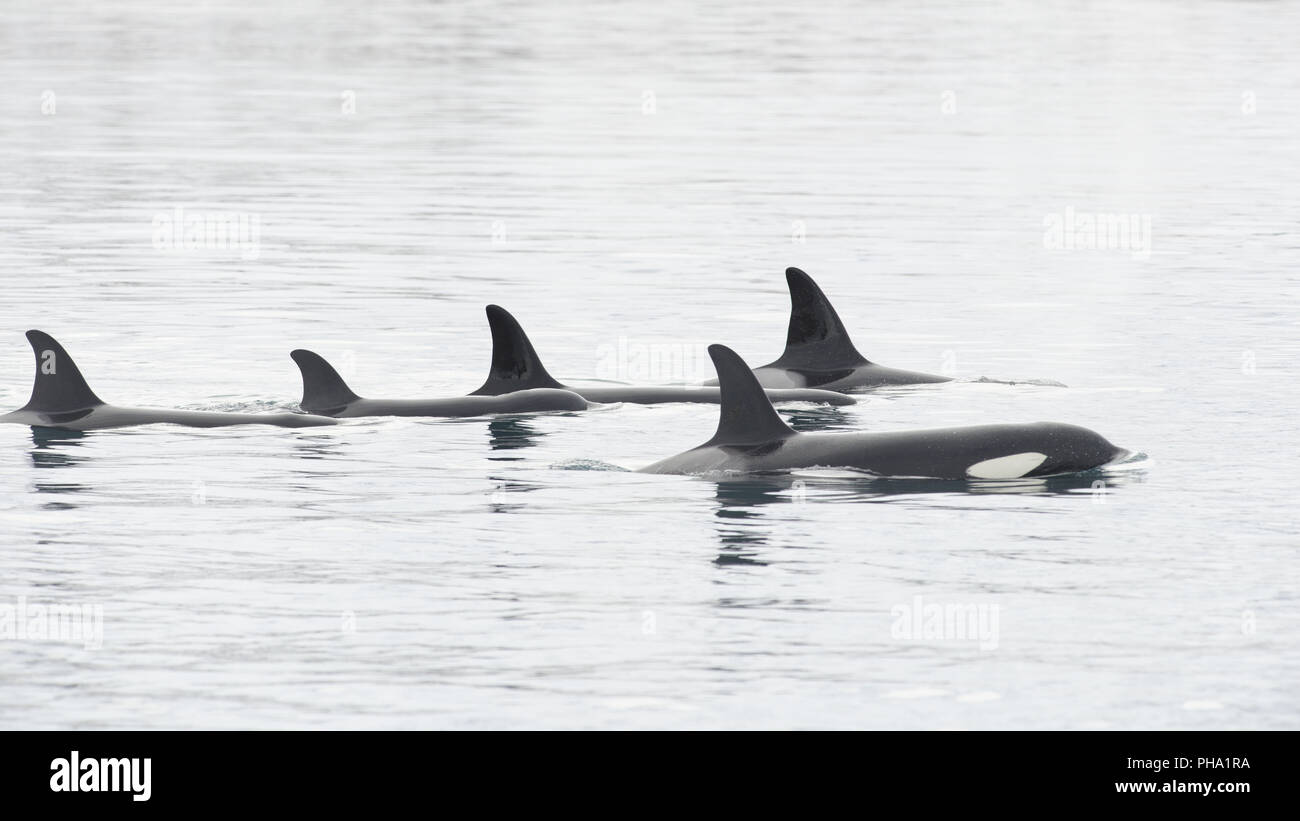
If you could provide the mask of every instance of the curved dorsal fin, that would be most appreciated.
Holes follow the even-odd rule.
[[[793,369],[828,370],[845,367],[854,367],[870,363],[854,347],[841,320],[825,295],[809,275],[797,268],[792,267],[785,270],[791,299],[791,312],[785,352],[773,365]]]
[[[29,330],[26,335],[35,353],[35,376],[33,390],[28,403],[22,410],[41,412],[62,412],[88,409],[105,404],[89,387],[74,361],[54,338],[40,330]]]
[[[300,404],[303,410],[309,413],[339,409],[360,398],[351,390],[333,367],[322,357],[311,351],[303,349],[296,349],[289,354],[301,371],[303,385],[303,397]]]
[[[521,390],[540,388],[564,388],[562,384],[549,375],[521,326],[509,312],[497,305],[487,305],[486,311],[492,334],[493,349],[490,373],[484,384],[470,395],[482,395],[495,396]]]
[[[726,346],[715,344],[709,346],[708,350],[717,371],[721,395],[719,424],[715,436],[704,446],[731,445],[756,445],[793,436],[797,433],[787,425],[777,412],[752,371],[740,356]]]

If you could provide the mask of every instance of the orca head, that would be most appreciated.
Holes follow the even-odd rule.
[[[1127,457],[1131,452],[1116,446],[1094,431],[1079,426],[1055,423],[1038,423],[1048,431],[1042,447],[1045,456],[1040,463],[1024,475],[1028,478],[1086,472],[1112,463]]]

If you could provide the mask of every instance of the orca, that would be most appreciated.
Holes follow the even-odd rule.
[[[492,335],[493,349],[490,373],[483,385],[471,395],[482,396],[503,396],[522,390],[548,388],[572,391],[593,402],[604,403],[660,404],[689,402],[718,404],[722,399],[719,388],[700,386],[623,386],[574,387],[560,383],[548,373],[520,324],[508,311],[498,305],[487,305],[486,311]],[[856,404],[856,399],[837,392],[811,389],[779,389],[767,391],[772,402],[802,401],[836,405]]]
[[[836,391],[846,391],[883,386],[949,382],[949,377],[885,367],[869,361],[854,346],[841,320],[825,295],[809,275],[798,268],[790,267],[785,271],[792,304],[785,351],[777,360],[753,370],[764,388],[817,388]],[[718,380],[710,380],[704,384],[716,385]]]
[[[161,423],[203,428],[255,424],[297,428],[338,424],[334,419],[290,412],[263,414],[121,407],[107,404],[97,397],[89,387],[74,361],[54,338],[40,330],[29,330],[26,335],[34,351],[36,364],[34,387],[28,403],[19,410],[0,416],[0,422],[29,425],[35,428],[52,428],[71,431],[82,431]]]
[[[766,398],[754,373],[736,353],[722,345],[710,345],[709,352],[717,369],[723,397],[718,428],[712,439],[693,449],[645,467],[640,472],[664,474],[786,471],[799,468],[830,467],[862,469],[878,476],[960,480],[1033,478],[1084,472],[1126,458],[1130,454],[1087,428],[1058,423],[996,424],[937,429],[874,433],[798,433],[789,427]]]
[[[347,418],[373,416],[426,417],[469,417],[496,414],[586,410],[590,406],[587,400],[571,391],[548,388],[525,390],[502,396],[471,395],[451,398],[404,400],[363,398],[353,393],[338,373],[323,357],[309,350],[297,349],[290,354],[301,370],[303,385],[302,409],[308,412],[334,418]]]

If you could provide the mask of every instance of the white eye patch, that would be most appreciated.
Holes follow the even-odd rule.
[[[1045,454],[1034,452],[1026,452],[982,461],[974,464],[967,468],[966,472],[971,478],[990,479],[1012,479],[1022,477],[1042,464],[1047,458]]]

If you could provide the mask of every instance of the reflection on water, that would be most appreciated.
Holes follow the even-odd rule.
[[[510,416],[492,418],[487,425],[491,450],[511,450],[537,446],[537,438],[544,435],[535,429],[527,417]],[[495,461],[519,461],[524,457],[518,456],[493,456],[489,458]]]
[[[1140,469],[1105,469],[1070,475],[1010,480],[951,480],[916,478],[888,478],[838,470],[761,474],[716,480],[716,525],[719,541],[724,551],[715,561],[720,564],[766,564],[752,560],[754,554],[741,551],[768,543],[769,522],[760,507],[783,503],[799,506],[808,504],[906,501],[915,497],[936,496],[960,499],[970,495],[1079,496],[1099,505],[1118,489],[1144,480],[1145,472]]]
[[[293,482],[292,486],[296,491],[311,492],[320,487],[327,487],[336,480],[338,472],[347,469],[343,466],[349,454],[340,440],[329,436],[307,434],[293,439],[289,453],[290,458],[301,461],[290,468],[290,472],[302,480]],[[327,465],[315,464],[328,459],[332,464]]]
[[[75,446],[79,445],[86,434],[81,431],[72,431],[56,428],[33,426],[31,429],[33,442],[38,450],[53,446],[59,443],[65,443]]]
[[[721,565],[766,565],[755,557],[753,549],[767,544],[767,529],[763,514],[753,508],[761,506],[786,501],[781,494],[784,487],[789,487],[778,480],[774,482],[764,477],[750,477],[718,481],[715,498],[718,504],[715,523],[722,552],[715,558],[715,563]]]
[[[304,435],[292,440],[292,446],[298,459],[317,460],[341,456],[343,452],[340,441],[332,437]]]
[[[880,501],[890,497],[933,494],[962,496],[970,494],[1045,495],[1073,494],[1086,490],[1090,494],[1105,494],[1132,483],[1142,481],[1146,473],[1140,470],[1102,470],[1068,475],[1008,480],[966,480],[881,477],[843,470],[807,471],[792,473],[752,474],[744,478],[716,480],[718,485],[717,498],[722,506],[717,515],[732,518],[747,518],[756,515],[749,508],[785,501],[791,503]]]
[[[1083,495],[1098,503],[1116,489],[1143,479],[1144,473],[1131,471],[1115,472],[1096,470],[1083,473],[1059,476],[1005,480],[952,480],[889,478],[869,478],[870,488],[850,489],[846,498],[832,498],[831,501],[849,501],[868,497],[883,501],[885,497],[934,494],[951,495],[956,494],[1050,496],[1061,495]]]
[[[75,449],[83,445],[84,432],[39,427],[32,427],[33,447],[29,453],[33,466],[40,469],[61,468],[73,467],[87,461],[87,457],[76,453]],[[87,486],[74,482],[37,479],[32,483],[37,492],[65,494],[82,492],[88,490]],[[45,504],[46,508],[55,507],[62,508],[75,506],[65,502]]]

